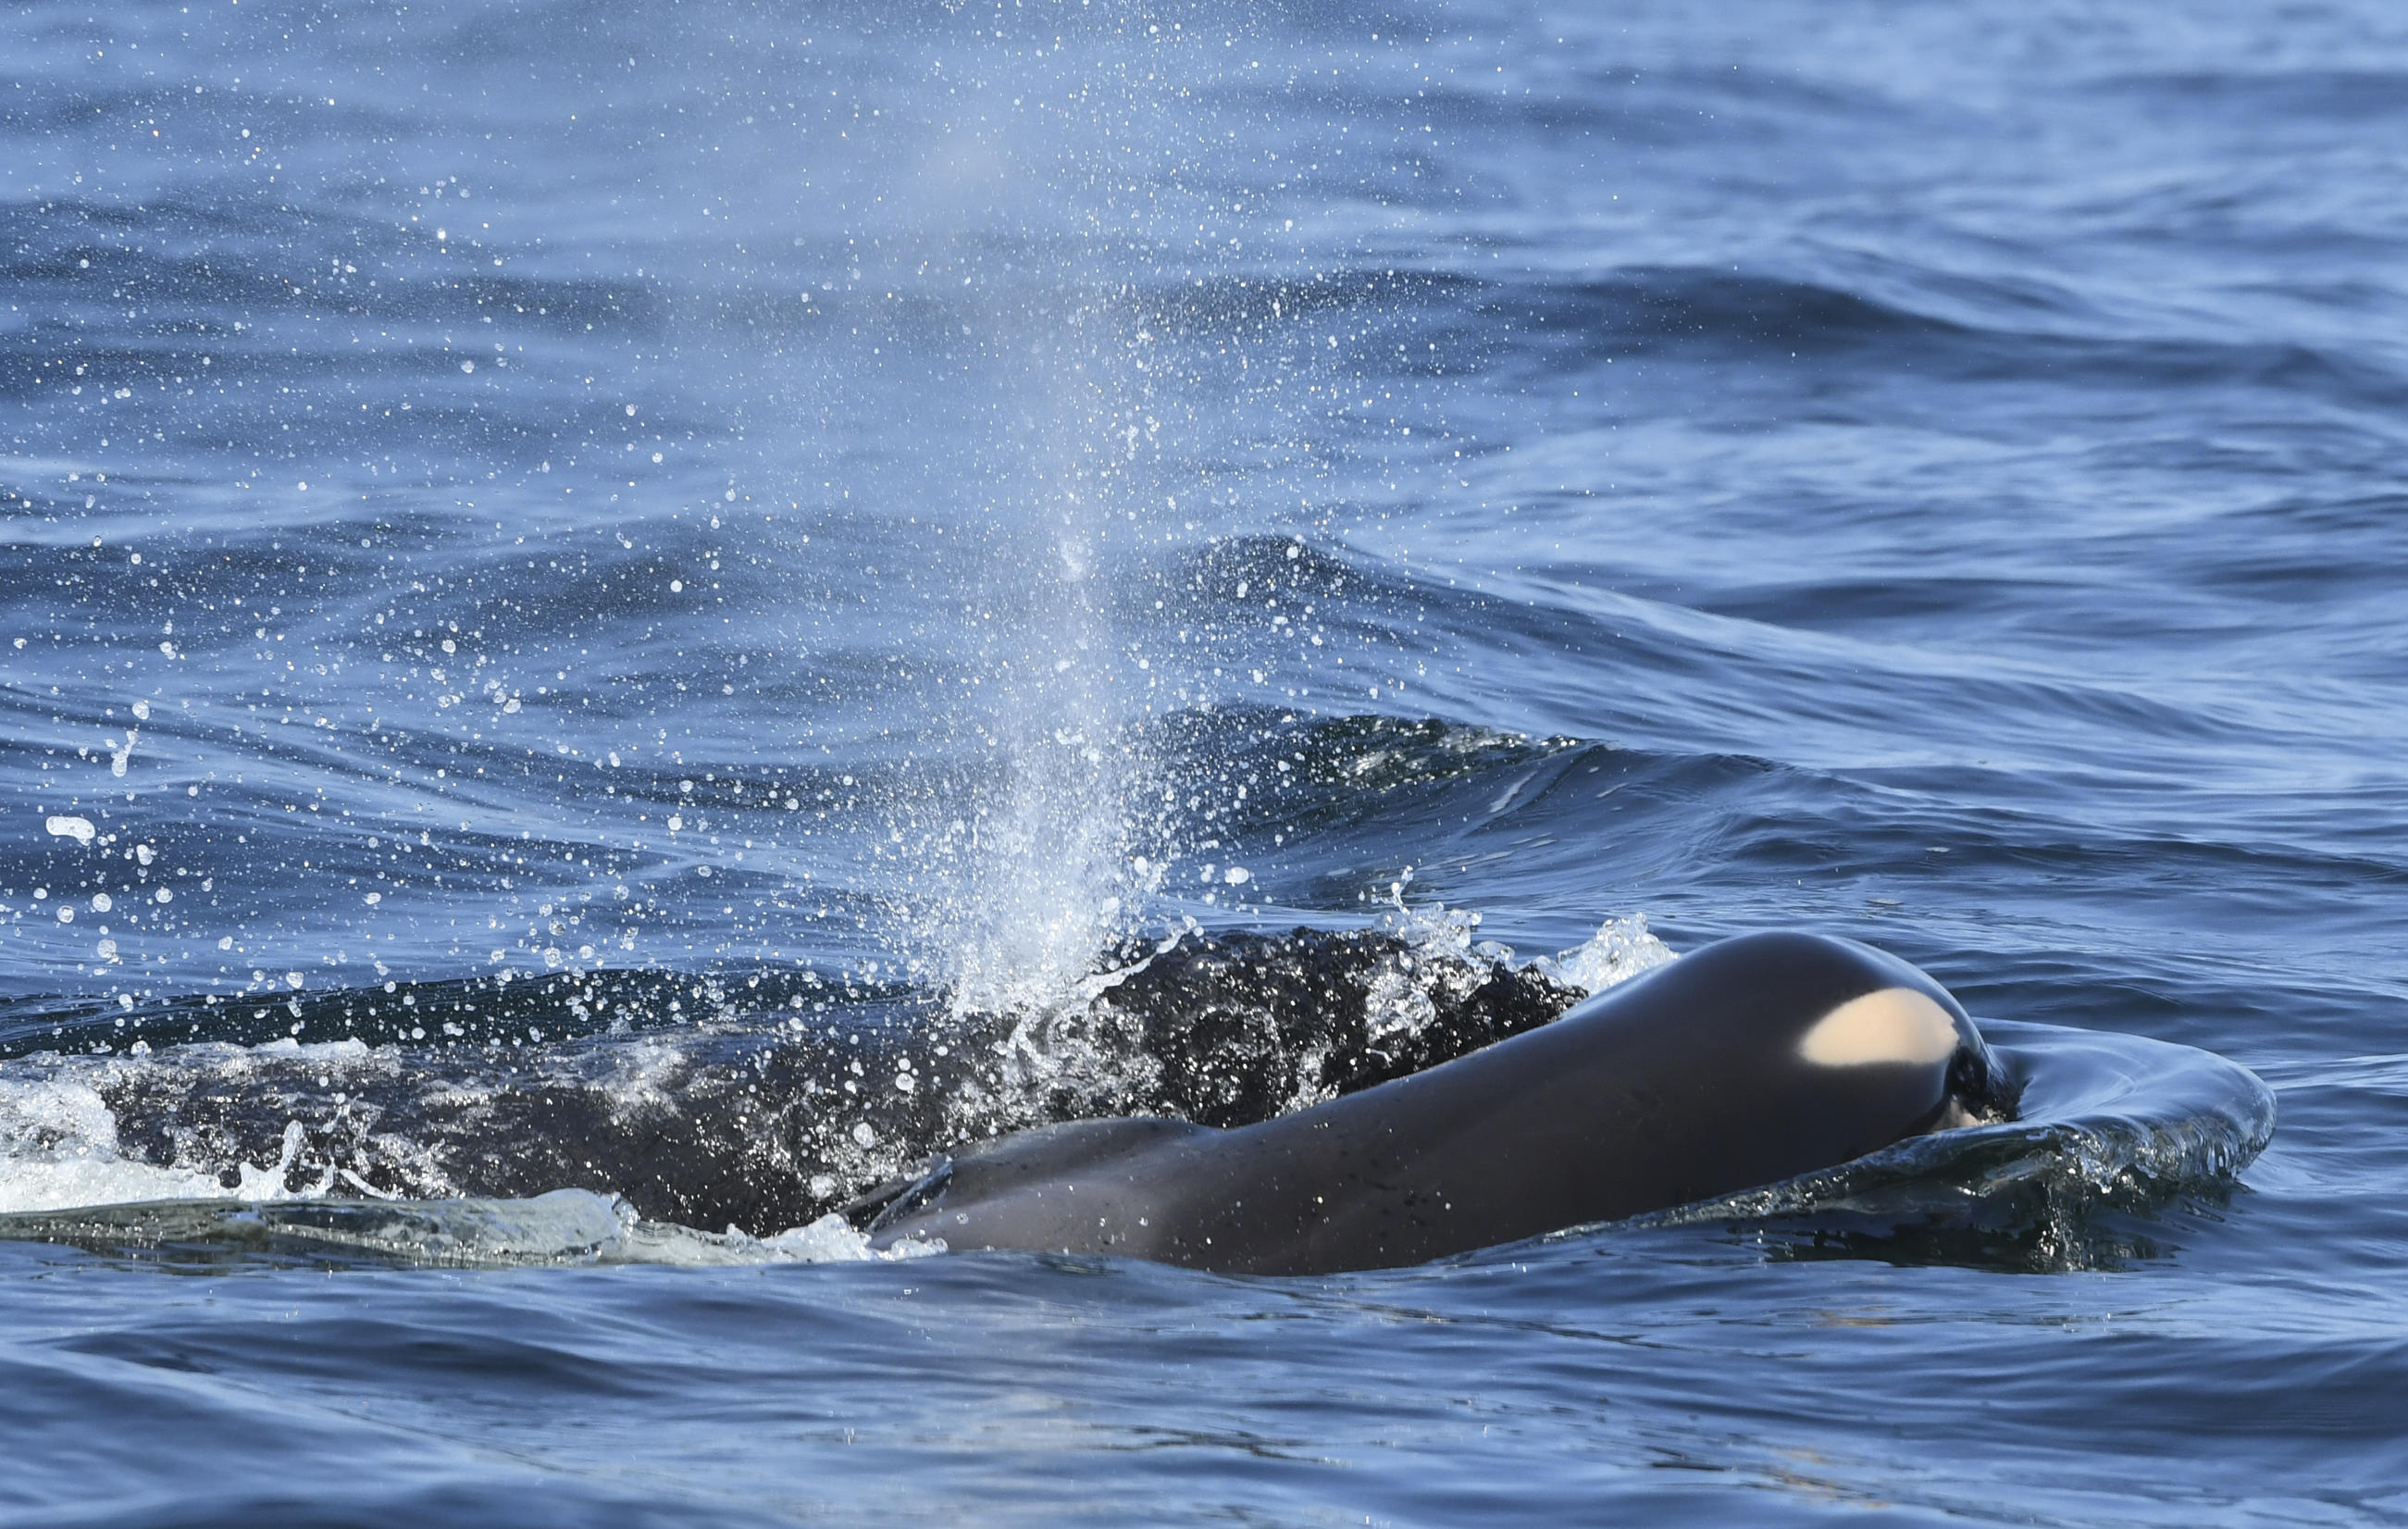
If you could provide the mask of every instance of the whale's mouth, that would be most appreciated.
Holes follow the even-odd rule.
[[[1924,1131],[1923,1134],[1961,1130],[2000,1123],[2012,1118],[2011,1112],[1994,1110],[1980,1102],[1952,1091],[1945,1097],[1935,1118]]]
[[[716,981],[642,972],[315,993],[258,1010],[193,1004],[122,1028],[111,1014],[20,1008],[0,1076],[0,1233],[187,1267],[257,1260],[393,1263],[713,1262],[868,1256],[867,1241],[835,1210],[948,1147],[1056,1121],[1143,1114],[1240,1126],[1383,1082],[1550,1021],[1584,995],[1554,967],[1386,931],[1187,936],[1131,952],[1077,1003],[1043,1012],[963,1016],[939,993],[767,977]],[[2069,1248],[2085,1210],[2228,1183],[2271,1131],[2272,1104],[2254,1077],[2205,1054],[2124,1037],[1992,1022],[1995,1048],[1967,1057],[1934,1131],[1828,1173],[1655,1217],[1645,1224],[1738,1224],[1778,1241],[1898,1254],[1921,1228],[1959,1227]]]
[[[1922,1131],[1925,1134],[2003,1124],[2015,1120],[2020,1114],[2023,1078],[2000,1059],[1985,1031],[1977,1028],[1970,1038],[1962,1038],[1950,1056],[1943,1100],[1936,1116]]]

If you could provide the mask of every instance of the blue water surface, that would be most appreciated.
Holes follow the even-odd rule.
[[[0,1248],[0,1518],[28,1523],[1566,1522],[2401,1523],[2408,991],[2408,12],[2386,4],[1156,5],[1085,0],[815,5],[26,1],[0,23],[0,1217],[53,1217]],[[608,1183],[411,1244],[279,1240],[244,1204],[305,1190],[280,1161],[126,1106],[129,1088],[264,1089],[298,1121],[347,1068],[431,1069],[455,1042],[493,1060],[463,1119],[599,1035],[626,1041],[611,1100],[651,1109],[647,1064],[772,990],[796,1034],[1059,1009],[1114,941],[1177,931],[1381,928],[1469,938],[1562,952],[1636,914],[1676,950],[1755,928],[1815,927],[1923,964],[1981,1017],[2203,1047],[2272,1086],[2281,1125],[2251,1164],[2156,1187],[2069,1147],[2040,1210],[1998,1235],[1904,1236],[1728,1213],[1586,1232],[1422,1268],[1289,1281],[1019,1254],[834,1262],[774,1231],[584,1232]],[[59,1230],[95,1204],[210,1201],[173,1236]],[[513,1007],[614,974],[645,974],[642,1001]],[[1027,1064],[1082,1078],[1113,1060],[1036,1046]],[[482,994],[450,1030],[431,994]]]

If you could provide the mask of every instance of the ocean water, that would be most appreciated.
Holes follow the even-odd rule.
[[[1464,1522],[2356,1524],[2408,1522],[2408,13],[2383,4],[1142,6],[1111,0],[767,6],[25,2],[0,24],[0,1521],[31,1523]],[[1054,1118],[1150,1112],[1257,1119],[1470,1046],[1710,939],[1793,926],[1871,941],[1947,982],[2026,1080],[2024,1118],[1728,1201],[1405,1269],[1306,1279],[1233,1278],[1128,1261],[869,1249],[830,1208],[939,1147]]]

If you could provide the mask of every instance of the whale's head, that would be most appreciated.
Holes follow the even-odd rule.
[[[1846,998],[1804,1019],[1795,1047],[1798,1060],[1818,1069],[1845,1070],[1867,1067],[1901,1067],[1942,1070],[1944,1096],[1924,1131],[1949,1129],[2012,1118],[2014,1093],[2004,1071],[1967,1013],[1946,990],[1923,973],[1884,953],[1859,946],[1887,970],[1873,976],[1896,978]]]

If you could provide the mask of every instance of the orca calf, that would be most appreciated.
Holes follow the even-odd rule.
[[[1913,1135],[2008,1115],[2014,1103],[2002,1070],[1961,1007],[1938,983],[1909,964],[1852,940],[1783,931],[1725,940],[1587,1000],[1555,1021],[1424,1071],[1254,1125],[1226,1131],[1158,1118],[1081,1121],[1024,1132],[937,1161],[918,1177],[885,1184],[845,1208],[877,1245],[941,1238],[950,1248],[1125,1255],[1220,1272],[1292,1275],[1406,1265],[1561,1229],[1661,1209],[1831,1167]]]

